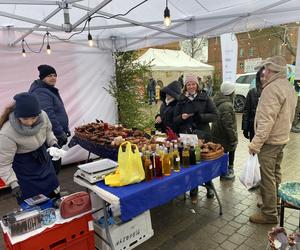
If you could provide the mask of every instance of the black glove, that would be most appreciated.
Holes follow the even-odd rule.
[[[12,191],[12,195],[18,199],[21,199],[22,197],[22,192],[20,188],[20,186],[17,186],[13,188]]]
[[[51,146],[54,147],[61,149],[61,147],[56,143]]]
[[[249,139],[250,138],[249,131],[247,130],[243,130],[243,134],[245,138]]]
[[[56,137],[58,141],[58,145],[61,147],[66,144],[68,140],[67,137],[66,133],[64,131],[63,134],[59,136],[56,136]]]

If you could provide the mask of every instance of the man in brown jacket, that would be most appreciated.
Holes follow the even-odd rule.
[[[262,93],[257,108],[255,119],[255,135],[248,147],[250,154],[258,154],[261,176],[261,184],[260,186],[263,204],[260,212],[250,216],[249,220],[254,223],[267,224],[274,224],[278,222],[277,209],[277,190],[281,180],[281,171],[280,166],[283,156],[283,149],[289,140],[289,136],[295,111],[296,104],[297,100],[293,88],[286,78],[286,60],[280,56],[273,56],[262,62],[262,66],[266,67],[264,73],[266,81],[262,84]]]

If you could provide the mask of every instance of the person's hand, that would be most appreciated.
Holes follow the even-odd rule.
[[[257,152],[253,149],[249,147],[248,148],[250,156],[251,155],[255,155]]]
[[[162,121],[161,116],[157,116],[155,120],[155,123],[162,123]]]
[[[243,134],[245,138],[249,139],[250,138],[249,131],[247,130],[243,130]]]
[[[68,140],[67,137],[66,133],[64,131],[63,134],[59,136],[56,136],[56,137],[58,141],[58,145],[61,147],[66,144]]]
[[[19,185],[18,185],[13,188],[12,189],[12,194],[15,198],[20,199],[22,198],[22,193],[21,189]]]
[[[181,116],[183,120],[184,120],[188,119],[191,115],[186,113],[183,113]]]

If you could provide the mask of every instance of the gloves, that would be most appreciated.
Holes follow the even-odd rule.
[[[249,131],[247,130],[243,130],[243,134],[245,138],[249,139],[250,138]]]
[[[16,185],[13,189],[12,187],[12,194],[15,198],[20,199],[22,198],[22,192],[19,185],[17,187]]]
[[[67,137],[66,133],[64,131],[63,134],[59,136],[56,136],[56,137],[58,141],[58,145],[61,147],[66,144],[68,140]]]

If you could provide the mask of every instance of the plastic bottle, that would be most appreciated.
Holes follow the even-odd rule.
[[[174,145],[173,158],[174,170],[175,172],[179,172],[180,170],[180,158],[178,150],[178,145],[176,144]]]

